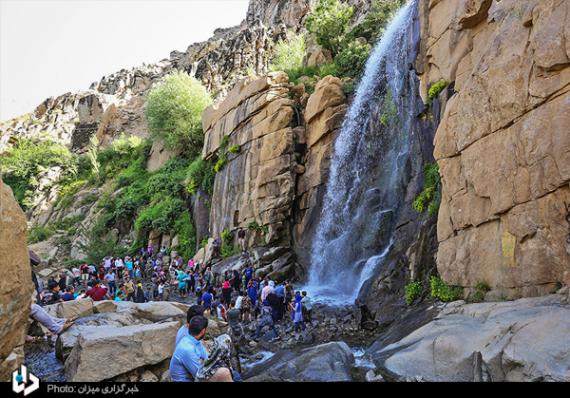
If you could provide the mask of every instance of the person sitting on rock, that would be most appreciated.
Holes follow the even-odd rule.
[[[202,341],[207,332],[208,320],[203,316],[199,315],[193,317],[190,321],[188,327],[189,334],[181,339],[172,356],[170,363],[170,374],[173,382],[191,382],[196,380],[197,373],[202,370],[202,375],[204,363],[208,360],[208,353]],[[208,374],[204,381],[221,382],[233,382],[231,369],[224,367],[220,367],[212,371],[212,374]]]
[[[191,305],[188,310],[186,318],[188,322],[181,326],[177,333],[175,344],[175,348],[183,337],[187,336],[189,332],[188,331],[189,325],[192,318],[199,315],[203,316],[205,309],[202,305]]]
[[[74,300],[75,296],[74,295],[74,287],[72,286],[67,286],[67,288],[65,289],[65,293],[60,297],[64,300],[62,301],[70,301]]]
[[[32,295],[32,299],[31,310],[30,316],[41,324],[48,329],[49,332],[54,335],[58,335],[62,333],[72,326],[76,318],[67,319],[54,317],[52,316],[40,306],[36,302],[36,296],[35,291]],[[28,338],[27,336],[26,341],[33,341],[33,338]]]
[[[41,298],[43,305],[47,305],[53,304],[64,301],[61,298],[59,293],[60,289],[58,283],[53,280],[48,280],[48,289],[42,292]]]

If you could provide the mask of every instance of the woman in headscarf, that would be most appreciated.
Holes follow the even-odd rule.
[[[302,302],[301,304],[302,298],[301,293],[297,291],[295,295],[293,310],[293,314],[294,330],[295,332],[303,330],[305,330],[305,326],[303,321],[302,308]]]

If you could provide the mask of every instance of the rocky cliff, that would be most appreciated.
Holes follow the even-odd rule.
[[[33,288],[31,277],[31,269],[26,240],[26,220],[24,214],[14,199],[11,189],[0,180],[0,251],[4,254],[0,260],[0,270],[3,276],[0,282],[0,381],[9,381],[11,373],[23,363],[24,355],[23,347],[26,330],[27,320],[29,315]]]
[[[448,91],[451,95],[445,106],[441,123],[436,133],[434,154],[440,167],[443,188],[438,223],[438,270],[447,282],[473,289],[478,283],[487,283],[492,289],[487,298],[507,298],[541,295],[552,291],[557,285],[570,283],[570,246],[568,242],[567,205],[570,201],[570,29],[570,2],[564,1],[425,0],[421,3],[423,40],[420,60],[425,98],[429,86],[443,79],[450,84]]]

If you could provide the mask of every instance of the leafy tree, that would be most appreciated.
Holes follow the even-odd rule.
[[[305,55],[306,47],[304,36],[291,33],[288,41],[279,40],[274,49],[272,61],[269,67],[271,71],[286,71],[302,67],[304,55]]]
[[[371,46],[367,43],[361,43],[357,41],[353,41],[344,47],[334,59],[334,63],[336,67],[336,71],[342,76],[355,78],[359,76],[363,71],[371,50]]]
[[[339,0],[320,0],[314,11],[307,18],[307,28],[310,33],[314,34],[318,44],[325,49],[329,49],[334,57],[339,53],[343,45],[344,37],[348,29],[348,25],[353,13],[353,7],[341,3]]]
[[[173,149],[177,147],[182,147],[193,153],[200,151],[203,141],[202,122],[202,112],[213,101],[207,91],[198,80],[182,72],[175,72],[165,77],[153,87],[148,95],[148,99],[146,115],[149,129],[152,135],[162,139],[166,147]]]

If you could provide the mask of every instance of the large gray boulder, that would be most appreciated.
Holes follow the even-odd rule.
[[[106,380],[144,366],[156,364],[172,356],[176,334],[180,324],[176,321],[170,322],[112,328],[106,326],[91,327],[88,329],[83,329],[74,347],[65,363],[65,374],[67,382],[94,382]]]
[[[90,298],[86,298],[82,299],[62,302],[46,306],[44,308],[50,315],[61,318],[70,318],[79,317],[77,318],[88,316],[94,314],[94,301]]]
[[[523,299],[509,302],[470,304],[458,303],[444,309],[436,319],[396,343],[384,347],[372,346],[370,351],[377,365],[393,378],[401,380],[417,377],[427,381],[570,381],[570,306],[561,304],[561,295],[553,295],[544,297]]]
[[[351,381],[351,369],[354,365],[355,361],[353,354],[348,345],[343,342],[331,342],[313,347],[305,348],[299,352],[287,351],[280,351],[266,361],[256,365],[243,376],[248,381],[264,382],[271,381],[317,382],[332,382]]]

